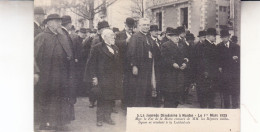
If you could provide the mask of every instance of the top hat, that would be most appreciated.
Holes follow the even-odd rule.
[[[208,28],[206,32],[206,35],[211,35],[215,36],[218,35],[216,29],[214,28]]]
[[[205,36],[206,36],[206,31],[199,31],[199,33],[198,37]]]
[[[167,35],[172,36],[178,36],[179,34],[179,33],[178,29],[170,28],[169,27]]]
[[[44,8],[39,7],[35,7],[34,10],[34,14],[41,15],[46,15],[43,9]]]
[[[129,28],[133,28],[135,24],[135,20],[133,18],[129,17],[127,18],[126,19],[125,23]]]
[[[65,15],[63,16],[62,17],[62,25],[69,23],[72,23],[71,17],[69,15]]]
[[[151,25],[150,27],[150,31],[158,31],[158,25]]]
[[[186,33],[186,40],[195,40],[195,38],[193,34],[192,33],[188,33],[187,35]]]
[[[43,22],[45,25],[48,21],[56,19],[61,20],[63,19],[57,14],[51,14],[47,16],[47,17]]]
[[[112,29],[114,33],[117,32],[119,32],[119,29],[115,27],[112,28],[114,29]]]
[[[185,28],[183,26],[179,26],[178,28],[177,26],[177,30],[178,30],[180,34],[183,33],[185,33]]]
[[[107,21],[102,21],[100,22],[99,22],[97,27],[98,29],[99,30],[103,28],[109,27],[109,25]]]
[[[221,30],[220,33],[220,37],[225,37],[230,36],[229,31],[227,30]]]

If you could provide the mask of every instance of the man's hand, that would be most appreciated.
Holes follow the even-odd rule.
[[[233,56],[233,60],[237,60],[238,58],[238,56]]]
[[[133,75],[138,75],[138,68],[135,66],[133,66]]]
[[[97,77],[94,77],[93,79],[93,83],[91,83],[95,86],[98,85],[98,81]]]
[[[222,68],[220,67],[219,67],[219,72],[223,73],[222,72]]]
[[[176,63],[174,63],[173,66],[175,69],[179,69],[179,65]]]
[[[184,58],[184,60],[187,64],[189,61],[189,59],[188,58]]]
[[[182,70],[186,69],[187,66],[184,62],[180,68]]]
[[[40,76],[38,74],[34,74],[34,85],[36,85],[38,83],[39,79]]]

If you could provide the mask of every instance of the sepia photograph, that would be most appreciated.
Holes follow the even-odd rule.
[[[196,111],[201,110],[206,119],[212,120],[216,117],[226,117],[225,110],[240,110],[240,49],[241,35],[240,31],[241,19],[240,0],[34,0],[34,99],[34,115],[34,132],[54,131],[61,132],[65,131],[78,132],[127,132],[127,126],[129,111],[134,112],[144,111],[148,108],[148,112],[162,110]],[[205,110],[216,110],[220,109],[223,113],[206,115]],[[181,116],[198,118],[193,115],[186,114]],[[239,127],[240,118],[235,121]],[[142,117],[139,113],[135,119]],[[168,116],[176,117],[172,114]]]

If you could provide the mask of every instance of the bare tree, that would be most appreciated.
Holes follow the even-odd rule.
[[[67,1],[62,1],[61,6],[62,4],[61,8],[69,9],[72,12],[81,17],[83,18],[78,21],[81,22],[85,20],[88,20],[89,22],[89,28],[93,28],[93,22],[95,14],[102,12],[102,13],[106,15],[106,11],[107,7],[111,5],[118,0],[108,0],[110,1],[104,0],[101,2],[103,3],[96,7],[94,7],[94,0],[79,0],[78,2],[76,1],[69,2]]]
[[[144,17],[144,10],[145,12],[144,7],[144,0],[130,0],[134,3],[133,4],[131,7],[131,11],[134,17],[135,17],[139,18]]]

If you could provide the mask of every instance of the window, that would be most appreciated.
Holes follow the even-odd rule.
[[[188,28],[188,7],[184,7],[186,8],[181,8],[181,15],[180,18],[181,16],[180,21],[181,19],[180,23],[181,21],[181,26],[186,26],[184,27]]]
[[[162,31],[162,12],[158,12],[157,14],[156,12],[156,22],[158,25],[160,31]]]

